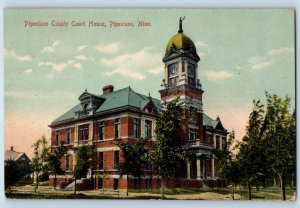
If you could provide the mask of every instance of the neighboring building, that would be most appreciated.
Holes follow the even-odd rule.
[[[81,180],[77,187],[99,189],[103,187],[110,189],[137,188],[136,181],[130,176],[119,179],[119,174],[115,167],[122,159],[122,154],[113,139],[119,138],[133,144],[141,137],[147,137],[151,138],[147,145],[155,144],[155,127],[157,114],[165,104],[178,97],[183,104],[183,117],[193,111],[192,120],[182,128],[180,139],[174,141],[177,145],[181,145],[197,155],[197,159],[190,161],[177,171],[175,178],[168,180],[167,187],[203,187],[203,184],[213,187],[224,186],[224,181],[219,180],[217,174],[216,160],[211,152],[212,147],[221,148],[226,144],[227,131],[223,126],[219,118],[214,120],[202,112],[202,96],[203,92],[197,73],[199,58],[193,41],[183,33],[181,19],[178,33],[169,40],[163,59],[165,64],[164,77],[160,92],[161,96],[160,100],[136,92],[129,87],[115,91],[112,85],[104,86],[102,94],[92,94],[86,91],[79,96],[80,103],[52,122],[50,126],[52,130],[51,141],[51,147],[55,148],[63,141],[69,149],[69,155],[61,164],[66,171],[66,175],[58,177],[58,182],[62,188],[73,181],[72,171],[76,161],[75,149],[82,145],[88,145],[93,152],[93,167],[89,174],[88,179]],[[141,184],[142,188],[158,187],[161,181],[156,177],[156,170],[151,167],[146,171]],[[105,173],[107,177],[103,178],[94,177]],[[53,184],[53,177],[50,175],[50,184]]]
[[[26,154],[27,153],[21,152],[17,152],[13,150],[13,145],[10,150],[6,150],[5,153],[5,161],[10,160],[11,160],[15,161],[17,165],[28,166],[31,161]]]

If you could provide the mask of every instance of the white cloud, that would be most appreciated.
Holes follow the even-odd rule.
[[[281,55],[285,54],[289,54],[294,53],[294,49],[292,48],[285,47],[281,48],[275,49],[268,51],[268,55],[271,56]]]
[[[38,64],[39,68],[41,66],[50,66],[52,67],[54,71],[58,71],[58,72],[62,71],[67,67],[69,66],[70,67],[78,69],[81,69],[81,64],[76,62],[75,61],[75,60],[68,60],[67,63],[61,63],[45,62],[39,62]]]
[[[146,76],[138,72],[134,72],[128,69],[124,68],[117,68],[110,72],[105,72],[104,74],[105,76],[109,76],[109,77],[114,75],[115,74],[119,74],[123,76],[135,79],[142,80],[146,78]]]
[[[195,44],[195,46],[202,47],[208,45],[204,42],[199,40],[200,41],[196,41]]]
[[[23,56],[17,55],[15,52],[8,49],[4,48],[4,56],[9,57],[11,57],[19,61],[23,62],[27,61],[31,61],[32,60],[31,56],[27,55]]]
[[[253,70],[268,68],[266,67],[272,66],[272,62],[268,61],[264,61],[266,62],[259,63],[254,65],[252,65],[252,69],[255,69]]]
[[[273,63],[271,61],[264,57],[258,56],[254,57],[252,57],[248,59],[248,62],[253,70],[262,69],[272,66]]]
[[[102,53],[107,53],[109,54],[114,53],[119,51],[122,47],[120,42],[112,42],[114,43],[105,44],[107,45],[100,44],[94,47],[96,50]]]
[[[79,52],[80,52],[86,48],[90,46],[87,45],[82,45],[78,47],[77,50]]]
[[[109,67],[113,68],[112,69],[111,73],[107,73],[104,75],[112,75],[118,73],[124,76],[141,80],[145,78],[145,72],[149,71],[147,72],[154,74],[159,74],[162,69],[157,69],[160,68],[162,63],[161,60],[162,54],[158,53],[153,53],[149,51],[153,48],[151,47],[146,47],[134,53],[130,53],[124,54],[111,58],[103,58],[100,60],[102,65]],[[131,73],[125,74],[127,73],[120,72],[120,69],[124,69],[124,68]]]
[[[85,60],[89,59],[85,56],[83,55],[79,55],[75,57],[76,59],[85,61]]]
[[[221,82],[221,81],[232,77],[235,75],[232,73],[227,71],[223,71],[223,70],[221,71],[206,71],[205,74],[208,80],[213,82],[216,83]]]
[[[53,42],[51,46],[44,47],[42,51],[44,53],[54,53],[55,52],[55,48],[60,44],[60,41],[56,40],[58,41]]]
[[[29,75],[34,71],[32,69],[28,69],[23,72],[23,73],[27,75]]]
[[[164,71],[164,67],[162,66],[158,66],[160,67],[150,69],[147,71],[151,74],[156,74],[154,75],[160,74]]]

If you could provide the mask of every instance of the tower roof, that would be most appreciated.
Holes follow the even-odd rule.
[[[171,47],[176,47],[174,48],[179,49],[188,50],[192,48],[196,50],[194,42],[187,36],[183,33],[182,22],[185,18],[186,17],[179,19],[179,29],[177,34],[175,35],[168,41],[165,52],[166,54],[170,51]]]

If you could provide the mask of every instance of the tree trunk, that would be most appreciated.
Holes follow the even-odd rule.
[[[38,188],[39,178],[39,172],[36,172],[36,181],[35,192],[36,192]]]
[[[250,182],[247,182],[248,190],[248,199],[251,200],[252,200],[251,191],[251,186]]]
[[[76,194],[76,177],[75,179],[74,192],[75,196]]]
[[[161,179],[161,199],[164,199],[165,195],[164,197],[164,190],[165,186],[164,188],[165,184],[165,180],[163,179]]]
[[[233,183],[232,194],[232,200],[234,200],[234,193],[235,185]]]
[[[54,189],[56,189],[57,183],[57,178],[56,173],[55,171],[54,184]]]
[[[284,174],[280,174],[282,175],[279,175],[280,181],[281,190],[282,196],[282,200],[285,201],[286,200],[285,185],[285,178]]]
[[[126,192],[126,196],[129,196],[128,189],[128,173],[127,176],[127,183]]]

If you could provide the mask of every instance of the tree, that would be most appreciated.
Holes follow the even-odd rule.
[[[21,177],[20,174],[19,169],[15,161],[11,160],[6,160],[5,163],[5,190],[10,190],[10,186],[11,186],[17,183]]]
[[[249,121],[246,127],[246,134],[243,138],[242,142],[239,143],[239,152],[237,155],[237,163],[239,164],[242,177],[242,182],[246,183],[248,188],[248,199],[251,200],[252,198],[251,191],[253,183],[259,186],[263,182],[265,174],[267,171],[267,162],[265,153],[264,148],[265,150],[265,145],[262,136],[264,132],[264,127],[263,129],[264,121],[264,110],[262,105],[259,100],[257,101],[254,100],[253,103],[254,107],[249,117]]]
[[[232,145],[235,140],[235,132],[233,131],[229,133],[229,138],[226,143],[225,148],[219,149],[212,149],[212,151],[216,158],[217,164],[219,168],[218,172],[219,176],[220,177],[226,180],[231,184],[232,184],[232,198],[234,201],[234,197],[236,185],[240,183],[241,177],[241,172],[239,163],[235,160],[234,154],[232,153],[231,148],[235,149],[237,147]]]
[[[48,154],[49,150],[48,143],[45,136],[43,136],[37,140],[33,145],[34,149],[34,156],[31,163],[31,168],[35,175],[36,183],[35,192],[38,188],[39,182],[39,178],[41,173],[48,174],[47,166],[46,162],[46,158]]]
[[[180,131],[183,124],[185,124],[188,118],[184,118],[182,115],[183,110],[178,98],[177,98],[166,105],[164,109],[161,110],[157,119],[155,133],[156,131],[156,143],[154,148],[150,150],[150,154],[154,163],[158,168],[158,174],[161,179],[161,196],[163,200],[164,197],[165,180],[173,176],[174,176],[175,172],[179,167],[182,162],[186,157],[186,152],[182,147],[176,146],[175,141],[180,138]]]
[[[54,150],[50,151],[47,156],[46,160],[48,164],[48,170],[52,173],[54,173],[54,189],[56,188],[57,184],[57,174],[63,174],[64,172],[61,168],[61,158],[63,158],[67,152],[67,150],[63,143],[62,142],[56,150]]]
[[[84,146],[80,146],[76,152],[77,152],[77,158],[76,165],[75,165],[73,173],[75,181],[74,192],[75,195],[76,193],[76,180],[79,179],[86,177],[89,169],[91,168],[92,164],[92,153],[88,146],[82,145]]]
[[[286,96],[284,99],[279,97],[276,95],[271,95],[266,92],[267,100],[267,107],[264,126],[265,132],[264,137],[264,141],[266,145],[265,151],[267,155],[267,161],[270,165],[272,171],[279,176],[281,185],[282,199],[286,200],[285,188],[286,184],[286,179],[287,175],[295,173],[296,169],[296,115],[295,110],[291,110],[290,102],[290,98]]]
[[[119,164],[117,168],[120,174],[120,178],[126,175],[128,179],[128,175],[133,175],[133,176],[138,178],[138,182],[140,185],[140,180],[143,175],[143,168],[147,163],[147,156],[146,158],[147,153],[147,149],[145,146],[147,139],[140,138],[138,142],[134,144],[132,144],[120,142],[117,144],[123,154],[123,162]],[[128,197],[128,189],[126,189],[126,194]]]

